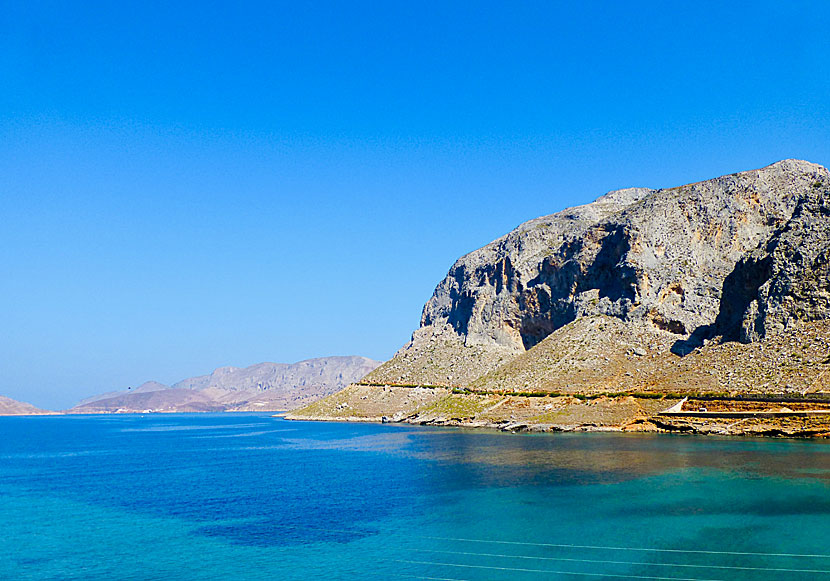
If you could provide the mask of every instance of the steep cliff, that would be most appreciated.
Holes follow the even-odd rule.
[[[580,318],[605,314],[632,325],[666,333],[679,353],[698,347],[700,340],[716,333],[716,320],[726,334],[735,334],[734,324],[747,328],[737,334],[745,340],[765,334],[769,325],[781,327],[786,294],[803,305],[820,300],[821,292],[809,296],[807,271],[827,264],[821,241],[829,239],[818,223],[827,224],[823,193],[828,185],[827,169],[805,161],[785,160],[763,168],[670,189],[654,190],[639,188],[614,191],[589,204],[526,222],[507,235],[457,260],[423,309],[421,327],[395,357],[366,378],[371,381],[465,385],[538,344],[555,331]],[[809,237],[812,254],[801,256],[796,249]],[[735,312],[734,299],[746,302]],[[722,301],[725,284],[730,300]],[[812,306],[792,315],[806,315]]]
[[[792,325],[802,321],[816,321],[830,318],[830,190],[827,180],[816,180],[810,189],[800,200],[790,220],[770,238],[763,248],[749,253],[740,262],[733,273],[744,273],[743,278],[750,281],[741,294],[731,293],[734,285],[726,284],[722,312],[732,314],[733,327],[728,326],[726,315],[721,317],[724,327],[719,330],[729,337],[737,337],[744,342],[758,341],[771,334],[776,334]],[[740,322],[740,328],[734,328],[734,322]]]

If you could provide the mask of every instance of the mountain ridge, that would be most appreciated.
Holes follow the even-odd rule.
[[[161,411],[181,411],[185,412],[206,411],[280,411],[306,404],[315,399],[332,393],[359,379],[381,363],[361,356],[333,356],[305,360],[290,364],[264,362],[241,368],[229,366],[219,367],[209,374],[187,378],[168,386],[154,381],[146,382],[137,388],[110,392],[86,398],[66,412],[73,413],[87,413]]]

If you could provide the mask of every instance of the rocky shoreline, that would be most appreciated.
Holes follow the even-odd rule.
[[[698,400],[681,399],[657,394],[629,395],[600,395],[592,397],[567,395],[511,395],[466,393],[441,387],[410,387],[353,384],[340,393],[283,416],[290,420],[389,423],[493,429],[514,432],[595,432],[602,431],[679,433],[717,435],[795,437],[830,437],[830,401],[817,399],[799,402],[789,401],[782,396],[781,401],[756,401],[739,398]],[[389,416],[387,410],[398,410]]]

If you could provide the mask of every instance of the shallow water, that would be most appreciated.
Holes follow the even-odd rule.
[[[826,442],[652,435],[598,434],[527,435],[390,425],[289,422],[263,414],[181,414],[164,415],[0,417],[0,579],[386,579],[403,578],[485,580],[591,579],[830,580],[830,446]]]

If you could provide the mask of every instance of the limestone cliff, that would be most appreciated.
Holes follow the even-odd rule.
[[[526,222],[505,236],[457,260],[425,306],[420,327],[395,357],[366,378],[377,382],[467,385],[540,343],[558,329],[580,318],[606,314],[635,328],[658,332],[681,354],[699,346],[702,340],[719,333],[751,340],[786,325],[789,318],[823,318],[827,315],[828,222],[826,194],[830,176],[825,168],[805,161],[785,160],[758,170],[748,171],[675,188],[658,190],[635,188],[610,192],[592,203]]]
[[[766,244],[743,257],[725,285],[721,321],[725,327],[718,329],[728,336],[737,337],[744,342],[758,341],[771,334],[776,334],[798,322],[830,319],[830,189],[826,180],[816,180],[808,192],[801,197],[791,219],[769,239]],[[734,278],[739,278],[749,283],[735,293]],[[725,313],[731,314],[733,326],[728,326],[729,320]],[[735,328],[734,323],[740,323],[740,328]]]

